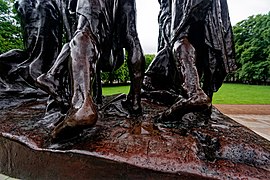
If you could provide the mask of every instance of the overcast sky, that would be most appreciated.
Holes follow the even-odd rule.
[[[158,32],[158,27],[157,18],[159,10],[159,5],[158,0],[136,0],[137,10],[137,28],[140,40],[145,54],[152,54],[156,53],[157,42]],[[250,15],[265,14],[270,11],[270,0],[227,0],[229,8],[229,12],[232,24],[233,25],[242,20],[247,19]]]

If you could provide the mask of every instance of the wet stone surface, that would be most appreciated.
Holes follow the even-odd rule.
[[[105,107],[99,113],[99,120],[94,127],[85,129],[69,137],[63,138],[53,142],[49,134],[60,117],[58,113],[45,114],[47,98],[45,94],[29,92],[30,93],[2,93],[0,97],[0,134],[0,172],[20,178],[26,178],[30,179],[41,178],[45,179],[52,177],[59,178],[68,176],[72,179],[90,177],[94,179],[111,178],[179,178],[188,179],[217,178],[219,179],[250,178],[266,179],[270,177],[270,142],[254,133],[221,113],[215,107],[210,118],[201,113],[190,113],[176,121],[163,124],[153,122],[158,114],[166,109],[166,106],[143,99],[143,116],[135,118],[110,114],[108,110],[111,105]]]

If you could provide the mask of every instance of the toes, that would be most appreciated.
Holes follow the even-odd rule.
[[[77,113],[79,111],[70,110],[70,113],[68,113],[64,121],[63,121],[58,124],[57,125],[52,132],[51,135],[53,139],[57,139],[65,137],[68,138],[75,135],[78,135],[83,129],[91,127],[95,124],[98,118],[97,112],[90,115],[88,114],[89,115],[80,116],[80,118],[78,118]]]

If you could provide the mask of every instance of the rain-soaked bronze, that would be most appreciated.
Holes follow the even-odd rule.
[[[235,58],[233,38],[226,0],[196,0],[192,1],[180,0],[159,0],[160,8],[158,19],[160,27],[159,35],[158,54],[144,73],[145,60],[136,29],[136,0],[19,0],[14,4],[22,23],[25,50],[12,50],[0,55],[0,172],[15,177],[24,179],[175,179],[266,179],[270,177],[270,142],[225,116],[212,106],[212,94],[218,90],[227,74],[235,70]],[[114,71],[121,66],[125,59],[125,52],[129,71],[130,87],[129,93],[106,97],[102,96],[101,71]]]
[[[155,117],[167,107],[149,101],[143,98],[142,102],[144,115],[139,118],[130,118],[110,115],[108,109],[112,110],[111,104],[99,111],[99,120],[95,127],[85,129],[79,133],[53,142],[49,134],[57,118],[57,114],[48,114],[44,117],[46,105],[46,96],[34,93],[35,94],[1,94],[0,105],[1,122],[0,131],[0,172],[15,177],[23,179],[62,179],[67,177],[71,179],[106,179],[110,178],[121,179],[169,179],[173,178],[190,179],[235,179],[250,178],[267,179],[270,174],[270,142],[224,115],[214,108],[211,120],[200,113],[182,119],[180,124],[175,122],[166,124],[154,123]],[[113,104],[116,106],[124,96],[120,96]],[[108,97],[106,102],[115,97]]]

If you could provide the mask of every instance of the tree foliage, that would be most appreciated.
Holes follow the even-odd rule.
[[[105,84],[111,83],[109,84],[111,84],[115,82],[120,83],[126,83],[131,80],[130,79],[128,67],[127,61],[125,60],[124,64],[118,69],[112,72],[104,72],[101,74],[102,80]],[[147,68],[153,59],[155,55],[149,54],[147,55],[145,55],[145,67],[147,70]]]
[[[269,80],[270,74],[270,12],[265,15],[261,15],[251,16],[247,19],[240,22],[236,24],[233,28],[235,43],[237,64],[238,64],[239,69],[235,74],[240,81],[254,84],[265,83]]]
[[[13,7],[13,1],[11,0],[0,0],[0,54],[12,49],[22,49],[23,47],[21,31],[21,29],[19,25],[18,19],[15,13],[14,14],[15,11]]]

